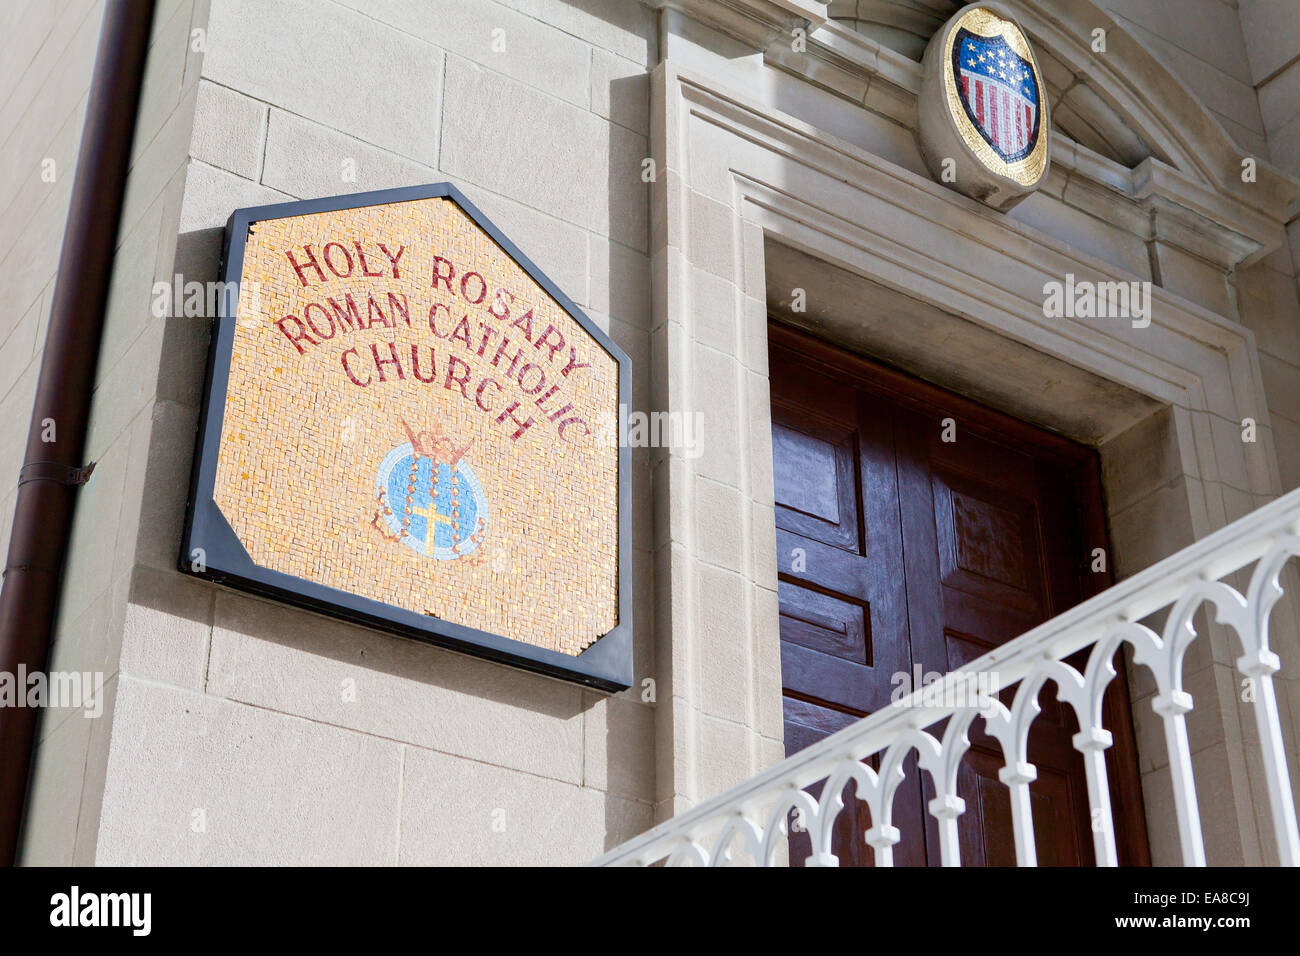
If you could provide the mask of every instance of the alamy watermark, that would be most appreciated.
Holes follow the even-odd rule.
[[[51,926],[58,928],[90,927],[95,928],[129,928],[136,937],[150,935],[152,894],[148,892],[82,892],[79,886],[73,884],[68,892],[53,894],[50,899],[51,910],[49,920]]]
[[[923,671],[921,665],[916,665],[911,673],[904,671],[895,672],[891,678],[891,703],[922,707],[954,710],[965,709],[988,710],[1001,688],[999,676],[996,671],[966,672],[956,671],[945,674]],[[919,690],[919,696],[912,696]]]
[[[1145,281],[1119,282],[1095,282],[1088,280],[1076,280],[1073,272],[1065,275],[1065,282],[1050,281],[1044,284],[1044,316],[1048,318],[1111,318],[1130,319],[1134,328],[1145,328],[1151,324],[1152,283]]]
[[[156,318],[181,317],[213,318],[220,315],[233,316],[237,314],[242,296],[247,316],[260,314],[262,307],[260,283],[254,280],[239,282],[185,280],[181,273],[176,273],[171,283],[160,281],[155,283],[152,289],[151,312]],[[244,320],[244,324],[256,324],[256,320]]]
[[[640,448],[664,448],[679,451],[688,459],[695,459],[703,455],[704,412],[699,412],[630,410],[620,403],[617,424],[611,415],[598,417],[594,433],[599,444],[617,444],[617,447]]]
[[[21,707],[67,709],[81,709],[86,717],[96,718],[102,715],[104,676],[102,672],[28,671],[21,663],[16,673],[0,670],[0,707]]]

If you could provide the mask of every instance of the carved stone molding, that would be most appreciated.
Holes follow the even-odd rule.
[[[1179,80],[1093,0],[1018,0],[1013,8],[1042,59],[1047,85],[1059,91],[1051,107],[1057,117],[1077,115],[1102,128],[1130,164],[1105,155],[1056,129],[1051,156],[1054,177],[1064,177],[1076,186],[1062,199],[1093,215],[1120,224],[1147,242],[1156,239],[1202,258],[1227,272],[1254,262],[1280,247],[1290,205],[1300,198],[1300,182],[1257,158],[1255,182],[1242,182],[1242,161],[1249,158]],[[916,131],[921,63],[825,17],[826,4],[773,0],[654,0],[653,5],[675,9],[759,50],[769,64]],[[1106,30],[1107,54],[1093,54],[1091,43],[1094,29]],[[808,30],[806,49],[793,49],[790,31],[801,24]]]

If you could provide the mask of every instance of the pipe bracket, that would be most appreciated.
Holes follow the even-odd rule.
[[[68,486],[78,486],[86,484],[97,464],[93,461],[81,468],[53,461],[28,462],[20,471],[18,485],[36,481],[51,481]]]

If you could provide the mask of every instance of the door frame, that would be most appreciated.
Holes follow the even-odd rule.
[[[760,84],[752,71],[769,69],[761,56],[717,56],[717,35],[668,11],[663,24],[663,58],[651,75],[651,154],[658,174],[650,186],[651,331],[647,359],[653,408],[706,416],[702,451],[652,449],[654,599],[652,672],[658,686],[656,819],[664,820],[784,760],[766,340],[769,311],[794,311],[793,290],[804,289],[802,322],[819,336],[872,354],[1043,425],[1095,394],[1113,413],[1100,434],[1064,426],[1062,433],[1101,449],[1116,575],[1125,578],[1251,511],[1281,492],[1254,337],[1232,317],[1164,286],[1152,288],[1152,323],[1145,329],[1044,315],[1043,288],[1070,273],[1098,281],[1131,281],[1143,240],[1124,233],[1130,199],[1102,190],[1085,235],[1073,210],[1039,218],[1037,226],[989,210],[929,178],[911,140],[907,109],[896,122],[856,102],[824,97],[788,74]],[[1227,630],[1210,620],[1191,648],[1185,673],[1195,688],[1207,770],[1222,778],[1201,793],[1208,858],[1215,864],[1266,863],[1270,841],[1255,812],[1244,742],[1251,718],[1233,683],[1216,679],[1235,658]],[[909,322],[863,322],[863,292],[874,283],[1018,353],[1050,382],[1062,370],[1084,389],[1015,390],[1016,382],[990,379],[987,352],[948,351],[934,374],[894,353],[901,344],[924,351],[935,339]],[[1177,836],[1162,746],[1145,755],[1142,742],[1161,740],[1153,685],[1141,671],[1130,675],[1153,863],[1177,864]],[[1095,167],[1064,164],[1033,205],[1055,209],[1066,174],[1082,189]],[[781,264],[795,254],[833,268],[835,281],[812,284]],[[1167,177],[1152,185],[1162,201],[1194,212],[1198,193]],[[1208,239],[1236,262],[1223,206]],[[1296,602],[1286,599],[1273,610],[1279,632],[1296,628]],[[1240,442],[1242,418],[1257,420],[1259,441]],[[1124,455],[1119,447],[1137,435],[1126,450],[1158,443],[1157,456]]]

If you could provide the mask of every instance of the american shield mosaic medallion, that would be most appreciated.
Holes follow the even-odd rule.
[[[1029,41],[1010,13],[1001,3],[976,3],[961,9],[932,37],[922,62],[922,88],[918,103],[918,135],[922,151],[936,180],[999,209],[1007,209],[1041,184],[1049,165],[1049,115],[1044,83]]]
[[[963,28],[958,31],[954,44],[952,68],[960,100],[967,118],[977,129],[982,139],[1005,164],[1025,158],[1037,141],[1039,88],[1032,63],[1019,55],[1003,35],[982,36]]]
[[[209,389],[181,564],[185,571],[377,626],[612,689],[630,683],[630,634],[623,608],[628,568],[626,452],[610,437],[629,384],[628,360],[615,344],[453,187],[442,185],[238,210],[229,225],[226,279],[239,282],[238,308],[215,326]]]

